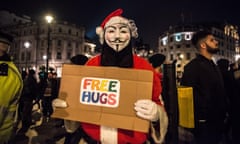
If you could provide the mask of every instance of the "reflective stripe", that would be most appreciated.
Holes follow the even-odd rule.
[[[6,119],[15,118],[15,113],[17,112],[13,111],[11,111],[7,113],[6,118]]]
[[[3,106],[0,106],[0,113],[3,114],[7,111],[7,108]]]
[[[4,115],[3,116],[6,118],[4,119],[11,117],[15,115],[15,111],[10,111],[10,109],[3,106],[1,106],[0,109],[0,113]]]
[[[2,125],[4,122],[4,120],[6,116],[5,117],[7,109],[7,108],[3,106],[1,106],[0,109],[1,116],[0,117],[0,126],[2,126]],[[0,127],[0,128],[1,128],[2,127]]]
[[[199,123],[205,123],[207,121],[203,119],[202,120],[198,120]]]

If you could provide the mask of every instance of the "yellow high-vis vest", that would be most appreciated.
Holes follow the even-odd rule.
[[[21,94],[23,86],[23,84],[21,76],[17,68],[13,62],[9,61],[0,61],[0,65],[5,68],[6,66],[7,68],[6,75],[5,73],[1,71],[0,74],[0,144],[6,142],[11,138],[14,126],[14,125],[16,121],[17,108]]]

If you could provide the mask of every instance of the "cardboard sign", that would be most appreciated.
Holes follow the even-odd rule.
[[[117,107],[119,103],[120,87],[120,81],[119,81],[116,79],[107,79],[97,78],[87,77],[83,77],[82,79],[80,91],[80,103],[88,105],[93,105],[107,107]]]
[[[71,120],[112,127],[143,132],[148,132],[149,128],[149,121],[137,117],[134,108],[134,103],[139,99],[151,99],[152,93],[152,87],[153,75],[152,71],[144,70],[131,69],[127,68],[107,67],[88,66],[84,66],[65,64],[64,66],[63,64],[61,83],[60,87],[59,98],[66,100],[68,104],[68,108],[56,108],[52,116],[52,117],[66,119]]]

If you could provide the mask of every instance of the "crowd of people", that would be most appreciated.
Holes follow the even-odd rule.
[[[20,130],[18,130],[18,133],[26,133],[30,126],[35,124],[33,120],[32,119],[32,114],[33,106],[36,104],[40,110],[41,109],[42,113],[45,118],[49,119],[51,115],[53,112],[52,104],[52,100],[58,97],[58,95],[60,84],[60,80],[55,72],[51,72],[45,77],[44,78],[36,74],[35,70],[31,69],[27,71],[29,72],[24,72],[23,71],[24,75],[22,75],[23,83],[23,88],[19,103],[18,114],[18,124],[20,121],[22,125]],[[38,80],[37,76],[38,77],[39,77],[39,82]]]
[[[83,55],[78,55],[71,58],[72,64],[80,65],[106,67],[108,66],[132,69],[138,69],[152,71],[153,75],[152,94],[150,99],[140,99],[135,102],[133,106],[129,108],[135,110],[136,116],[149,122],[150,127],[148,132],[141,132],[134,130],[129,130],[83,122],[67,120],[63,120],[63,125],[66,129],[65,144],[77,144],[81,141],[91,144],[100,143],[104,144],[143,143],[167,143],[165,139],[172,121],[165,107],[164,102],[166,98],[162,99],[163,84],[163,72],[162,68],[166,61],[166,56],[161,54],[155,54],[147,59],[140,57],[133,53],[133,48],[132,43],[133,39],[138,37],[137,28],[134,21],[122,16],[123,10],[118,9],[106,17],[96,31],[102,46],[100,54],[89,59]],[[198,52],[195,58],[188,63],[184,68],[182,77],[178,80],[182,86],[188,86],[193,88],[194,118],[194,128],[190,128],[180,127],[181,131],[179,135],[178,143],[185,144],[212,144],[227,143],[236,144],[240,143],[240,136],[238,130],[240,126],[238,114],[239,112],[238,108],[240,91],[240,75],[239,64],[232,64],[226,59],[222,59],[214,61],[214,55],[219,51],[218,42],[212,33],[208,31],[201,30],[195,33],[192,38],[192,42]],[[1,88],[0,95],[0,144],[13,144],[14,136],[16,132],[21,133],[25,133],[34,122],[32,119],[32,113],[33,105],[37,103],[42,109],[43,117],[50,118],[54,111],[54,107],[67,108],[66,100],[58,98],[60,85],[60,80],[55,72],[36,74],[36,71],[32,69],[22,72],[22,77],[16,67],[7,53],[13,37],[1,32],[0,35],[0,84]],[[17,131],[15,129],[20,122],[22,124],[21,129]]]

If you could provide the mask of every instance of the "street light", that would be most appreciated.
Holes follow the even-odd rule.
[[[50,40],[50,24],[52,23],[53,19],[53,17],[49,15],[48,15],[46,16],[45,17],[45,18],[48,24],[48,38],[47,45],[46,56],[47,54],[46,61],[46,71],[48,74],[49,60],[49,54]]]
[[[30,42],[29,41],[25,41],[27,42],[24,42],[25,52],[25,71],[27,71],[27,50],[30,46]]]

